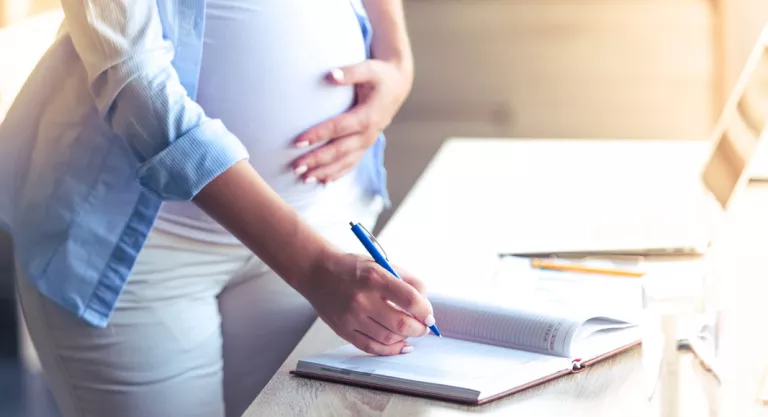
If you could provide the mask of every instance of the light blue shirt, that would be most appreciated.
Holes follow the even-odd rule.
[[[164,200],[189,201],[209,182],[237,162],[250,157],[243,144],[218,120],[209,118],[195,101],[203,42],[205,0],[62,0],[65,20],[59,37],[34,70],[0,126],[0,225],[11,233],[19,266],[40,292],[95,326],[106,326],[123,287]],[[364,156],[358,169],[359,181],[368,192],[378,194],[388,202],[383,158],[385,141],[383,134]],[[359,0],[352,0],[369,53],[372,28]]]

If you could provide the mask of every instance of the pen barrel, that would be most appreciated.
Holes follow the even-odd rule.
[[[359,224],[355,224],[351,228],[353,232],[360,241],[367,251],[377,264],[389,272],[397,278],[401,279],[400,277],[389,264],[383,255],[378,249],[369,237],[367,233],[361,228]]]

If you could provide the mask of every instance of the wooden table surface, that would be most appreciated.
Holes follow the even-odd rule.
[[[516,212],[531,216],[532,206],[550,204],[559,190],[552,188],[553,178],[565,176],[564,185],[582,183],[582,191],[606,184],[591,174],[602,172],[621,183],[632,183],[643,198],[668,198],[686,181],[694,181],[708,149],[704,142],[580,141],[568,144],[537,141],[481,140],[452,140],[440,151],[379,238],[395,263],[421,272],[430,287],[458,279],[444,271],[430,273],[439,249],[468,253],[455,273],[464,276],[472,270],[479,279],[489,272],[486,255],[493,245],[510,247],[530,237],[534,246],[543,244],[541,237],[533,236],[530,227],[507,242],[487,238],[515,223],[499,221],[488,213]],[[480,413],[491,415],[550,416],[653,416],[652,408],[646,400],[639,347],[583,371],[479,407],[467,406],[289,376],[298,359],[344,344],[323,322],[317,321],[249,409],[243,417],[272,416],[450,416]],[[721,301],[726,312],[721,383],[717,384],[690,353],[681,353],[681,416],[768,416],[768,410],[755,399],[765,373],[768,332],[754,331],[765,328],[755,317],[768,317],[763,295],[768,268],[763,266],[768,257],[768,184],[755,183],[737,197],[726,218],[728,226],[713,245],[715,263],[723,284]],[[656,202],[649,201],[644,212],[641,198],[638,209],[620,214],[632,223],[619,233],[635,230],[640,223],[665,222],[657,217]],[[599,149],[605,167],[590,166],[580,173],[574,161],[589,159]],[[538,179],[549,186],[545,195],[533,195],[532,188],[518,185]],[[692,208],[698,200],[692,193],[670,203]],[[492,189],[484,194],[471,189],[473,184],[484,184]],[[637,189],[637,176],[646,176],[647,186]],[[567,204],[560,204],[565,217],[574,218]],[[586,211],[587,205],[569,205],[584,211],[585,218],[595,221]],[[591,202],[597,207],[608,203],[611,196]],[[685,171],[673,178],[669,170],[675,166]],[[495,228],[477,224],[483,221],[501,226]],[[655,174],[649,174],[642,166],[653,166]],[[629,161],[631,155],[640,157],[640,163]],[[507,157],[510,165],[497,165]],[[505,192],[516,198],[498,197]],[[587,233],[586,239],[600,239]],[[603,220],[617,225],[613,218]],[[531,158],[540,155],[538,163]]]

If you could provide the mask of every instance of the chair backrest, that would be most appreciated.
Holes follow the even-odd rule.
[[[736,84],[712,133],[712,149],[710,157],[702,173],[703,182],[723,209],[726,210],[734,195],[744,187],[749,180],[748,169],[754,158],[760,140],[766,133],[766,123],[768,119],[768,26],[760,36]]]

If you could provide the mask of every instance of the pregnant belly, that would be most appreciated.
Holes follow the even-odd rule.
[[[322,185],[301,183],[290,169],[290,163],[308,149],[296,149],[292,146],[297,136],[308,128],[348,110],[354,103],[354,89],[348,86],[334,86],[326,81],[326,73],[335,68],[365,60],[365,48],[359,23],[349,0],[208,0],[201,72],[197,99],[209,117],[221,119],[249,150],[251,163],[264,179],[290,204],[299,209],[310,204],[323,189]]]

